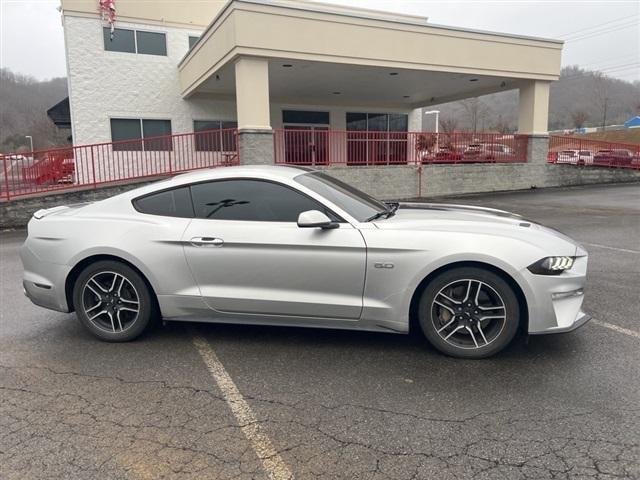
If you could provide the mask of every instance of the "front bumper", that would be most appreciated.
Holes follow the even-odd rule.
[[[556,333],[565,333],[573,331],[582,326],[589,321],[592,317],[584,312],[580,311],[578,317],[572,323],[567,326],[560,326],[549,328],[545,330],[535,332],[529,331],[529,334],[534,335],[540,335]]]
[[[557,276],[536,275],[527,271],[523,273],[531,290],[529,296],[527,294],[529,317],[528,333],[534,335],[568,332],[579,328],[592,318],[582,310],[587,267],[587,257],[585,251],[585,255],[577,258],[572,269]]]

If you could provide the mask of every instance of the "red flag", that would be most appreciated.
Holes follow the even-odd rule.
[[[115,0],[99,0],[99,9],[101,14],[102,20],[106,20],[110,26],[110,39],[113,40],[114,31],[115,27],[115,19],[116,13]]]

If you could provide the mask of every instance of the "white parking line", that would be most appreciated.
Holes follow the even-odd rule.
[[[275,480],[288,480],[293,479],[293,475],[258,422],[254,413],[227,372],[210,345],[203,337],[193,333],[193,342],[217,384],[244,434],[249,441],[253,449],[256,453],[270,479]]]
[[[596,244],[581,242],[584,245],[599,248],[617,251],[623,252],[630,253],[640,254],[640,251],[635,250],[616,247],[607,246],[607,245]]]
[[[640,332],[635,331],[631,330],[612,324],[594,319],[592,319],[591,322],[601,326],[626,335],[640,339]]]

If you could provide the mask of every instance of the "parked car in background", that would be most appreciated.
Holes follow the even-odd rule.
[[[428,153],[422,157],[422,163],[454,163],[459,162],[463,160],[463,154],[455,149],[455,147],[447,146],[442,146],[437,149],[437,151]]]
[[[588,165],[593,164],[594,154],[589,150],[584,150],[569,149],[558,152],[556,163],[567,163],[577,165]]]
[[[577,164],[578,156],[578,150],[563,150],[558,153],[556,163],[562,163]]]
[[[468,145],[463,154],[465,161],[493,161],[497,160],[504,161],[515,159],[514,152],[512,148],[506,145],[498,143],[487,143],[481,142]]]
[[[616,166],[631,166],[634,156],[633,151],[626,149],[604,149],[598,151],[593,158],[593,164],[597,165]]]
[[[37,305],[63,312],[75,311],[82,324],[99,339],[116,342],[134,340],[156,320],[191,321],[331,328],[408,333],[412,323],[441,352],[462,358],[483,358],[497,353],[510,343],[519,328],[530,334],[569,332],[590,319],[582,310],[587,268],[587,253],[579,244],[560,233],[505,211],[474,206],[382,202],[321,171],[300,167],[246,166],[210,169],[181,175],[93,203],[57,207],[35,211],[21,255],[24,267],[23,286],[26,295]]]
[[[581,165],[589,165],[593,164],[594,155],[592,151],[588,150],[580,150],[578,154],[578,164]]]

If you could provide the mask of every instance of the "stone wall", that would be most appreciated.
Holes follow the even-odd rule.
[[[515,163],[513,164],[478,164],[426,165],[422,166],[422,173],[416,166],[362,167],[336,167],[326,169],[328,173],[349,183],[364,191],[380,198],[391,199],[406,199],[420,197],[435,197],[445,195],[517,190],[552,187],[640,181],[640,170],[616,169],[596,167],[577,167],[572,165],[538,164]]]
[[[421,172],[420,167],[404,165],[393,166],[345,167],[332,167],[324,169],[330,174],[382,199],[408,199],[420,197],[434,197],[448,195],[528,189],[534,187],[539,188],[611,183],[640,182],[640,170],[617,169],[596,167],[578,167],[570,165],[532,163],[528,164],[480,164],[424,165]],[[23,228],[34,212],[42,208],[49,208],[59,205],[85,202],[103,199],[142,185],[138,183],[96,189],[69,191],[37,197],[18,199],[0,203],[0,228]]]
[[[0,229],[15,228],[24,228],[35,211],[42,209],[50,208],[61,205],[67,205],[86,202],[98,201],[141,186],[151,182],[147,181],[146,182],[122,184],[120,185],[95,189],[88,189],[68,190],[49,194],[45,196],[38,196],[13,199],[8,202],[4,201],[0,202]]]

